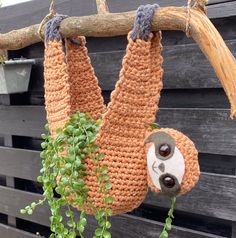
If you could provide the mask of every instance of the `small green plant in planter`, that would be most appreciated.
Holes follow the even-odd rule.
[[[87,223],[85,208],[89,204],[92,209],[96,211],[95,217],[98,222],[98,227],[95,231],[94,238],[110,238],[111,236],[109,229],[111,225],[107,218],[112,215],[111,209],[105,207],[113,202],[113,198],[108,195],[108,190],[112,188],[112,185],[109,181],[108,168],[105,166],[100,166],[98,162],[104,158],[104,155],[98,153],[99,147],[94,142],[100,127],[101,121],[94,121],[90,115],[78,112],[73,115],[63,129],[58,129],[56,138],[52,137],[49,132],[41,136],[45,141],[41,144],[43,151],[41,152],[42,164],[41,175],[37,180],[43,184],[43,192],[44,199],[30,205],[21,210],[21,213],[31,215],[37,206],[42,204],[47,201],[51,211],[51,215],[50,220],[52,233],[50,238],[75,238],[77,233],[83,238],[83,234]],[[100,188],[99,189],[103,196],[104,208],[96,208],[88,197],[88,188],[85,183],[86,169],[84,162],[88,156],[92,156],[92,158],[98,165],[96,173]],[[80,207],[81,213],[78,221],[75,219],[75,215],[71,207],[74,206]],[[55,191],[60,197],[55,199]],[[73,194],[72,198],[68,200],[68,196]],[[47,124],[45,129],[49,131]],[[64,207],[64,212],[61,211]]]

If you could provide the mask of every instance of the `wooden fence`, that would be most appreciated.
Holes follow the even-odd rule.
[[[158,117],[158,123],[162,126],[169,126],[183,131],[193,139],[200,153],[201,175],[200,182],[192,192],[178,199],[174,227],[170,237],[175,238],[236,238],[236,121],[229,118],[230,111],[228,101],[214,72],[210,65],[196,45],[181,32],[163,32],[164,58],[164,87],[161,100],[161,107]],[[22,215],[18,211],[31,202],[41,198],[41,187],[36,181],[41,165],[39,154],[41,141],[40,136],[44,131],[43,127],[46,122],[45,115],[43,93],[43,44],[36,44],[21,50],[9,52],[9,56],[13,58],[19,57],[34,58],[37,63],[33,67],[29,93],[0,96],[0,176],[0,238],[37,238],[36,233],[46,237],[49,233],[49,209],[45,206],[38,208],[32,216]],[[168,199],[149,193],[144,203],[132,213],[111,218],[113,238],[156,238],[162,229],[163,224],[169,205]],[[102,88],[106,103],[117,79],[121,65],[121,61],[126,45],[126,37],[116,37],[112,38],[88,38],[88,46],[93,63]],[[39,22],[48,11],[48,1],[35,0],[10,7],[0,9],[0,31],[5,32]],[[234,54],[236,55],[236,1],[224,0],[211,0],[208,9],[208,14]],[[96,7],[95,0],[58,0],[56,6],[58,12],[70,15],[87,15],[96,13]],[[111,12],[118,12],[136,9],[139,4],[157,2],[153,0],[108,0],[109,7]],[[159,0],[160,6],[175,5],[181,6],[187,3],[183,0]],[[93,219],[89,217],[90,221],[86,238],[91,236],[95,224]]]

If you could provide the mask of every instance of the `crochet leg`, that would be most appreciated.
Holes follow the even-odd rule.
[[[86,46],[85,47],[86,41],[84,37],[77,37],[76,40],[77,43],[67,40],[67,59],[70,89],[72,112],[73,114],[77,111],[90,113],[94,119],[100,119],[105,110],[105,107],[102,95],[101,94],[101,90],[98,84],[98,81],[91,63]]]
[[[65,61],[62,45],[62,41],[52,40],[54,41],[49,41],[45,47],[44,75],[45,85],[44,83],[45,91],[45,102],[47,114],[47,119],[49,126],[52,135],[56,135],[56,129],[62,128],[69,118],[71,109],[70,106],[70,100],[68,79],[67,68]]]

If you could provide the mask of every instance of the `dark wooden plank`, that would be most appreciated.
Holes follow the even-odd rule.
[[[213,5],[209,6],[208,9],[207,14],[209,18],[223,18],[227,17],[236,16],[236,2],[234,1],[230,2],[229,2]]]
[[[235,175],[236,173],[236,157],[234,156],[219,155],[213,154],[204,154],[200,153],[199,155],[200,167],[202,172],[215,173],[220,174],[231,175]]]
[[[1,237],[8,238],[40,238],[40,236],[36,235],[23,231],[19,229],[14,228],[6,225],[0,224],[0,231]]]
[[[45,1],[34,0],[32,1],[23,3],[7,7],[0,8],[0,29],[2,33],[5,32],[39,23],[40,23],[46,14],[48,14],[49,2]],[[56,0],[55,3],[55,10],[59,13],[71,16],[79,16],[95,14],[97,12],[95,0]]]
[[[0,147],[0,174],[12,177],[20,178],[25,179],[36,181],[39,174],[39,172],[41,168],[41,159],[39,156],[39,152],[35,151],[11,148]]]
[[[164,47],[163,53],[164,61],[163,67],[164,69],[164,89],[203,88],[220,88],[221,86],[219,81],[215,74],[213,69],[208,61],[199,49],[196,44],[191,44],[187,45],[183,45]],[[97,75],[100,80],[100,83],[103,90],[112,90],[118,78],[119,73],[121,65],[122,58],[124,54],[123,52],[105,52],[103,53],[91,54],[91,58]],[[234,55],[236,55],[236,40],[226,42]]]
[[[35,181],[37,181],[37,177],[41,168],[41,159],[39,155],[40,152],[31,150],[18,149],[12,148],[0,147],[0,174],[6,176]],[[209,154],[200,154],[199,157],[200,157],[201,171],[232,175],[235,173],[235,166],[236,158],[232,156],[217,155]]]
[[[0,28],[1,32],[6,32],[11,30],[20,28],[28,26],[40,22],[44,16],[48,13],[49,3],[46,1],[33,0],[35,1],[26,2],[12,6],[6,7],[0,9]],[[85,1],[81,0],[58,0],[56,3],[56,11],[60,13],[70,15],[70,16],[77,15],[88,15],[96,13],[96,7],[95,0],[89,0]],[[130,0],[125,2],[125,5],[122,1],[110,0],[108,4],[112,12],[118,12],[132,10],[136,9],[140,4],[153,3],[157,2],[154,0]],[[224,3],[213,5],[208,7],[209,9],[208,13],[211,18],[217,18],[233,16],[235,15],[235,3],[228,2],[230,3]],[[187,5],[185,0],[180,1],[178,0],[162,0],[158,2],[162,6],[173,5],[180,6]],[[217,0],[212,0],[211,4],[212,3],[222,2]]]
[[[160,107],[163,108],[217,108],[221,108],[225,109],[226,108],[230,108],[229,102],[225,93],[223,89],[222,88],[214,89],[204,88],[206,89],[164,89],[161,94]]]
[[[199,182],[196,187],[189,193],[178,198],[177,199],[177,203],[176,210],[192,213],[199,214],[211,217],[215,217],[233,221],[236,221],[236,206],[235,202],[236,190],[235,191],[236,183],[236,176],[230,176],[220,175],[214,174],[202,173]],[[144,203],[155,206],[168,208],[170,206],[169,201],[166,197],[152,193],[150,192],[147,197]]]
[[[44,131],[44,125],[46,122],[45,115],[45,111],[43,107],[31,106],[0,106],[0,116],[1,120],[0,127],[0,131],[2,134],[19,135],[33,137],[40,137],[41,133],[45,132]]]
[[[41,197],[43,196],[35,194],[12,189],[4,187],[0,187],[0,212],[11,214],[23,219],[38,223],[39,224],[47,226],[49,225],[49,219],[50,213],[48,208],[44,206],[37,208],[32,216],[23,215],[19,213],[19,209],[24,206],[35,200],[43,198]],[[162,230],[163,224],[158,222],[152,221],[146,219],[134,217],[129,215],[122,215],[111,218],[112,226],[112,230],[113,236],[111,237],[117,238],[124,237],[131,238],[138,237],[142,238],[147,237],[157,237],[158,233]],[[171,232],[173,238],[206,238],[204,237],[221,238],[218,236],[204,233],[182,228],[177,227],[173,227],[172,234]],[[89,230],[88,234],[91,234],[96,224],[95,220],[89,217]]]
[[[235,16],[236,14],[236,4],[235,2],[227,1],[223,1],[217,0],[215,1],[213,0],[209,2],[213,5],[211,5],[207,7],[207,13],[208,17],[214,19],[226,17]],[[128,0],[124,5],[122,1],[110,0],[108,0],[109,5],[111,12],[117,12],[128,11],[137,9],[140,4],[156,3],[156,1],[154,0]],[[186,2],[185,0],[179,1],[181,0],[159,0],[158,3],[161,7],[167,6],[186,6]],[[214,3],[219,3],[217,4]]]
[[[133,217],[129,215],[121,215],[123,216],[118,216],[111,219],[112,226],[111,230],[113,238],[119,238],[123,237],[130,238],[144,238],[148,237],[151,238],[155,238],[159,235],[163,228],[163,224],[161,223],[146,219],[138,217]],[[195,231],[188,229],[187,229],[174,226],[171,232],[170,233],[170,237],[173,238],[202,238],[207,237],[216,238],[220,238],[220,236],[208,234],[206,233]],[[89,232],[90,236],[87,237],[92,237],[93,233]]]
[[[188,194],[178,198],[177,210],[192,213],[223,219],[231,221],[236,221],[236,209],[235,200],[236,192],[235,188],[236,184],[236,177],[228,175],[219,175],[206,173],[202,173],[200,181],[195,189],[194,189]],[[26,217],[18,213],[18,208],[23,207],[29,203],[37,199],[30,192],[29,194],[24,192],[4,187],[0,187],[0,212],[21,218],[28,219]],[[151,205],[161,207],[169,207],[169,199],[153,193],[149,193],[145,203]],[[33,217],[28,218],[32,221],[37,223],[41,220],[45,222],[44,210],[41,210],[44,208],[39,207]],[[43,225],[47,225],[47,223],[39,223]],[[26,200],[23,199],[23,197],[27,196]]]
[[[172,127],[186,133],[195,142],[197,147],[200,152],[205,153],[235,155],[236,133],[236,121],[229,118],[230,112],[228,109],[174,109],[161,109],[158,115],[158,123],[164,127]],[[34,137],[39,137],[44,131],[43,125],[46,123],[44,106],[23,106],[19,107],[15,106],[0,106],[0,116],[1,120],[0,127],[0,132],[6,134],[18,135]]]
[[[236,224],[233,224],[232,230],[232,234],[231,238],[236,238]]]
[[[235,0],[209,0],[208,6],[209,5],[214,5],[212,4],[222,3],[234,1]]]
[[[164,89],[184,89],[207,88],[221,88],[221,84],[216,76],[214,71],[210,64],[196,44],[187,44],[189,45],[168,46],[164,48],[163,52],[164,62],[163,66],[164,70]],[[105,52],[91,53],[90,56],[102,89],[106,91],[113,90],[118,79],[121,66],[122,59],[124,55],[124,51],[115,51],[111,52]],[[43,59],[37,59],[36,64],[33,68],[30,85],[30,91],[43,91]],[[232,53],[236,56],[236,40],[226,41]]]
[[[161,0],[157,1],[153,0],[126,0],[125,3],[125,5],[122,1],[112,0],[108,0],[108,4],[111,12],[117,12],[128,11],[137,9],[139,5],[144,4],[149,4],[158,3],[161,7],[172,6],[186,6],[186,0]],[[209,3],[210,5],[218,3],[222,3],[229,2],[232,0],[210,0]],[[215,17],[215,15],[212,16]]]
[[[232,120],[229,118],[230,112],[229,110],[221,109],[196,109],[161,109],[158,115],[158,123],[163,127],[171,127],[181,131],[188,135],[195,143],[199,151],[203,153],[221,154],[228,155],[235,155],[236,137],[236,120]]]

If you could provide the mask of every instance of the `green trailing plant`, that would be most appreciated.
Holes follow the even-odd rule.
[[[172,222],[174,218],[174,212],[176,201],[176,197],[172,197],[171,200],[171,206],[168,212],[168,217],[166,218],[164,227],[159,237],[160,238],[168,238],[169,236],[169,232],[171,231],[172,227]]]
[[[35,202],[21,210],[21,213],[31,215],[37,206],[47,202],[51,210],[51,215],[50,220],[52,233],[49,238],[75,238],[78,233],[83,238],[83,235],[87,221],[85,210],[86,206],[90,206],[95,212],[95,217],[98,223],[98,227],[95,231],[93,238],[110,238],[111,236],[109,229],[111,225],[107,218],[112,215],[112,210],[106,207],[113,203],[113,199],[109,194],[109,190],[113,187],[109,180],[109,172],[107,166],[102,166],[99,162],[104,159],[104,155],[98,153],[99,148],[94,142],[100,127],[101,121],[94,121],[90,115],[78,112],[74,114],[66,124],[63,129],[58,129],[56,138],[50,135],[48,125],[44,126],[48,133],[41,135],[44,141],[41,145],[43,150],[40,155],[42,159],[42,163],[43,167],[40,171],[41,175],[38,177],[38,181],[43,184],[43,192],[44,199],[40,200],[36,203]],[[87,174],[86,167],[84,163],[88,156],[97,164],[96,175],[105,208],[96,208],[88,196],[88,188],[85,182],[85,178]],[[72,206],[80,207],[81,212],[78,220],[76,218]],[[57,197],[54,196],[57,192]]]

